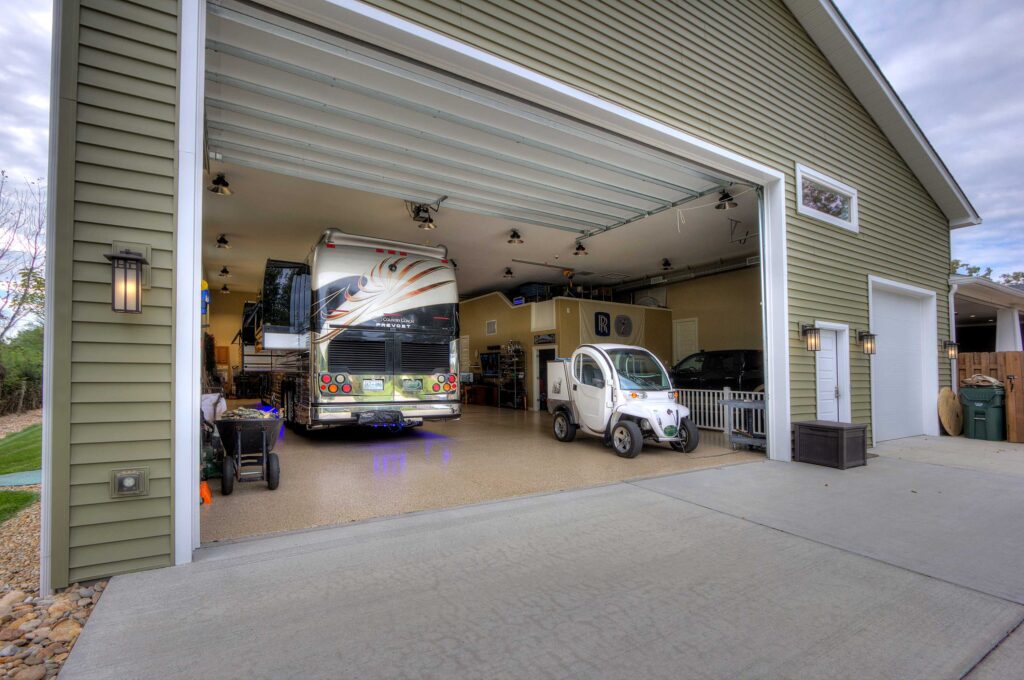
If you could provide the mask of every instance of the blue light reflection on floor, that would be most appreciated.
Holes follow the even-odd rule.
[[[415,440],[401,443],[389,442],[376,443],[370,446],[371,450],[378,451],[372,456],[373,472],[374,476],[382,477],[387,476],[400,476],[405,472],[407,464],[411,456],[415,457],[420,452],[411,452],[410,449],[419,445],[422,439],[448,439],[448,437],[425,432],[420,432]],[[451,448],[446,444],[441,444],[434,442],[422,442],[423,446],[422,455],[425,462],[444,467],[448,465],[452,457]]]

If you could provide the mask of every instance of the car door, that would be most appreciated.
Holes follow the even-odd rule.
[[[594,355],[584,350],[576,354],[573,363],[573,397],[580,422],[585,428],[595,432],[601,432],[605,430],[609,414],[608,401],[609,385],[607,372],[602,366],[602,362]]]
[[[674,387],[682,389],[698,389],[701,387],[700,380],[701,371],[706,357],[705,353],[698,353],[689,356],[677,364],[672,371],[672,375]]]

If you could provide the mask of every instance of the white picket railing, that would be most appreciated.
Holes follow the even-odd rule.
[[[704,429],[722,431],[726,431],[726,409],[720,402],[727,399],[764,400],[765,392],[739,391],[726,388],[722,390],[685,389],[679,390],[679,402],[690,409],[691,419],[699,428]],[[766,431],[765,426],[765,411],[756,409],[753,413],[753,434],[764,435]],[[747,430],[743,421],[744,415],[743,410],[733,409],[733,430]]]

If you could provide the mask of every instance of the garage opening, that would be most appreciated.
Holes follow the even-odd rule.
[[[260,410],[288,422],[268,435],[280,467],[280,485],[271,492],[258,465],[239,468],[230,495],[222,494],[223,464],[204,446],[204,472],[212,494],[200,517],[203,543],[564,489],[758,459],[765,448],[764,329],[760,268],[762,208],[757,186],[299,20],[244,3],[210,3],[207,27],[205,137],[208,164],[203,199],[203,274],[208,293],[204,311],[203,389],[211,420]],[[637,399],[664,392],[687,409],[700,437],[695,449],[686,453],[649,437],[637,458],[617,456],[606,438],[581,435],[567,444],[554,438],[549,362],[571,358],[581,345],[637,346],[666,367],[665,385],[646,384],[653,374],[632,359],[606,365],[600,388]],[[222,438],[238,435],[234,428],[217,427]]]

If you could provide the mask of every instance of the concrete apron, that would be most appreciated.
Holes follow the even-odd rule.
[[[958,518],[974,502],[1003,517],[998,495],[1011,491],[996,480],[965,479],[985,473],[886,459],[873,459],[867,468],[844,472],[797,464],[760,463],[426,513],[203,549],[194,564],[114,578],[62,672],[62,678],[400,678],[681,678],[926,678],[960,678],[1022,620],[1020,576],[1012,576],[1024,545],[1015,534],[974,536],[980,517]],[[912,530],[925,515],[920,508],[904,522],[892,521],[940,491],[955,502],[924,533]],[[961,556],[989,546],[985,556],[950,574],[942,542]],[[787,507],[807,521],[801,525],[781,511]],[[858,541],[876,546],[871,556]],[[780,532],[770,524],[792,522]],[[900,501],[879,502],[887,493]],[[813,531],[822,523],[830,534]]]

